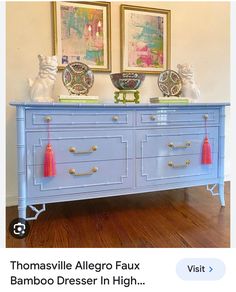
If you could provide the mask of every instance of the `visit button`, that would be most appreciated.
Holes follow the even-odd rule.
[[[218,280],[224,276],[225,272],[225,266],[223,262],[221,260],[212,258],[185,258],[187,259],[183,259],[177,263],[176,271],[179,277],[184,280],[195,281],[211,281]]]

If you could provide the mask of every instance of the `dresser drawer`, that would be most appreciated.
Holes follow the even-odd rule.
[[[211,179],[217,177],[217,163],[218,165],[217,157],[218,153],[213,153],[213,164],[207,165],[201,164],[201,155],[186,155],[170,157],[161,157],[151,158],[137,159],[137,186],[155,185],[172,183],[176,183],[196,180]]]
[[[191,154],[198,154],[202,153],[202,147],[205,136],[205,127],[185,128],[156,129],[136,130],[136,157],[139,158],[151,157],[162,156],[171,156]],[[208,127],[208,135],[209,141],[211,145],[212,152],[218,152],[218,127]]]
[[[57,172],[56,176],[47,178],[43,177],[43,169],[42,165],[34,166],[27,166],[27,175],[28,185],[27,183],[28,193],[27,191],[29,197],[54,196],[65,194],[65,201],[66,199],[66,194],[72,194],[88,192],[117,189],[127,188],[133,186],[132,165],[130,160],[118,160],[114,161],[105,161],[87,162],[73,163],[57,164]]]
[[[204,125],[205,121],[204,117],[206,114],[208,118],[207,121],[208,125],[215,124],[219,123],[219,109],[206,109],[208,108],[200,109],[165,109],[161,108],[163,109],[151,110],[141,111],[137,111],[136,120],[136,126],[153,126],[158,125],[162,126],[169,125],[175,126],[176,125]]]
[[[69,110],[26,110],[26,128],[30,129],[33,128],[47,128],[48,123],[47,120],[49,117],[50,121],[50,128],[63,127],[101,127],[99,126],[106,127],[116,127],[133,126],[133,112],[124,112],[113,110],[107,110],[104,112],[98,112],[95,110],[85,110],[81,111],[78,109],[71,109]]]
[[[129,130],[112,130],[114,131],[108,130],[90,130],[58,131],[52,130],[50,134],[50,142],[52,145],[55,156],[56,163],[74,162],[93,161],[102,160],[125,159],[132,158],[134,154],[133,150],[133,133]],[[47,131],[41,131],[39,132],[32,132],[26,133],[27,145],[27,165],[38,165],[43,164],[45,149],[48,142]]]

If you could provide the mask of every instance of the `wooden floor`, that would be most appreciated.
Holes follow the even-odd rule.
[[[212,197],[205,187],[198,187],[168,191],[143,194],[64,203],[49,204],[46,211],[40,215],[37,221],[30,222],[31,229],[30,233],[26,239],[14,239],[7,231],[6,246],[11,247],[230,247],[230,198],[229,193],[230,188],[229,183],[226,183],[226,207],[221,209],[217,195]],[[16,207],[9,207],[7,210],[7,227],[11,220],[17,217]]]

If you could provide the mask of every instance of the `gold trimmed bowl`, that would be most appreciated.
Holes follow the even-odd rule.
[[[136,73],[128,72],[126,73],[111,73],[110,76],[112,82],[115,87],[119,90],[135,90],[139,88],[142,82],[145,78],[145,75],[140,73]]]

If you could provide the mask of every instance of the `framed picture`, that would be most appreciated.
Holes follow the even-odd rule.
[[[110,23],[110,2],[53,2],[54,36],[54,43],[55,53],[58,57],[59,69],[63,69],[67,64],[76,61],[82,62],[86,64],[94,71],[111,71],[111,62]]]
[[[170,34],[170,26],[171,14],[170,10],[159,9],[126,5],[121,5],[121,68],[123,72],[139,72],[155,74],[162,72],[170,67],[170,43],[171,39]]]

